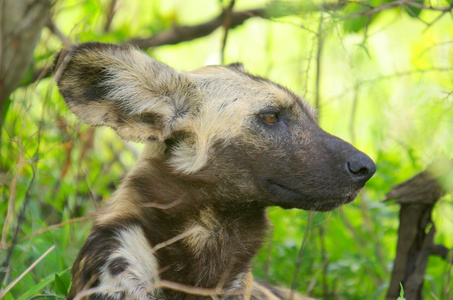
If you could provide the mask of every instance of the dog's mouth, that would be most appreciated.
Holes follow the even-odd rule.
[[[281,183],[271,179],[266,179],[266,185],[268,190],[274,198],[271,202],[275,205],[285,208],[297,208],[306,210],[321,211],[329,211],[339,207],[340,206],[352,202],[356,197],[360,189],[346,189],[337,194],[332,193],[332,189],[326,189],[323,193],[318,190],[315,196],[313,195]]]
[[[287,186],[268,179],[267,182],[268,185],[270,189],[278,194],[286,194],[291,195],[297,197],[303,197],[304,195],[300,192],[299,192],[294,189]]]

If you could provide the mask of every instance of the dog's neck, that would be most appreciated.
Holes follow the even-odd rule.
[[[160,271],[160,279],[193,287],[212,289],[219,288],[226,290],[241,290],[250,278],[249,269],[250,263],[264,240],[268,223],[265,213],[265,208],[252,201],[241,204],[235,199],[215,199],[209,185],[203,184],[203,179],[197,182],[189,181],[178,175],[166,172],[164,168],[156,168],[154,162],[151,167],[145,166],[136,168],[129,174],[114,200],[119,208],[110,205],[106,211],[110,213],[118,209],[127,208],[142,227],[149,242],[154,248]],[[163,291],[167,299],[182,299],[181,295],[174,291],[168,289]],[[191,298],[185,294],[183,299]],[[126,214],[123,209],[120,215]],[[122,195],[128,195],[126,200]]]

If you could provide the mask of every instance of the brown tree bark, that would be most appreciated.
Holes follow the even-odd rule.
[[[423,300],[422,291],[427,264],[430,255],[438,255],[445,259],[449,250],[442,245],[438,245],[434,244],[434,237],[436,230],[435,226],[431,218],[432,211],[435,205],[445,192],[436,179],[428,171],[424,171],[411,179],[396,186],[387,194],[386,201],[393,199],[401,206],[399,215],[400,223],[398,233],[397,251],[395,259],[389,288],[387,292],[386,299],[391,300],[397,299],[400,294],[400,282],[403,286],[405,291],[404,295],[406,299],[417,300]]]
[[[40,37],[41,30],[44,25],[51,7],[51,0],[0,0],[0,108],[2,112],[1,117],[3,116],[6,102],[12,92],[18,87],[28,68],[32,60],[35,47]]]

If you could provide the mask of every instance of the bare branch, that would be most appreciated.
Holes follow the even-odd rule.
[[[111,0],[109,8],[109,14],[108,14],[106,23],[104,28],[104,32],[106,32],[106,33],[110,31],[112,21],[117,11],[119,6],[117,2],[117,0]]]
[[[314,213],[312,210],[309,215],[309,217],[307,221],[307,226],[305,229],[304,235],[299,251],[296,263],[296,266],[290,292],[289,299],[289,300],[293,300],[295,296],[295,292],[297,280],[299,274],[302,261],[302,258],[305,251],[306,245],[313,221],[314,217]]]
[[[224,22],[223,20],[224,34],[222,43],[221,54],[221,63],[224,64],[225,56],[225,52],[226,44],[230,27],[231,27],[232,15],[233,9],[235,4],[235,0],[231,0],[230,4],[229,5],[224,11]]]
[[[193,26],[183,26],[175,27],[169,30],[159,33],[148,38],[138,38],[130,40],[125,43],[133,45],[143,49],[157,46],[177,44],[185,41],[189,41],[195,39],[208,35],[218,28],[223,25],[224,17],[224,12],[221,15],[207,22]],[[244,23],[248,19],[252,17],[263,16],[264,14],[264,9],[256,9],[247,11],[233,12],[231,15],[231,19],[230,28],[233,28]]]
[[[172,45],[187,41],[189,41],[206,36],[210,34],[221,26],[225,26],[225,20],[229,19],[229,30],[242,24],[250,18],[259,17],[273,21],[276,18],[291,14],[295,14],[295,11],[275,12],[270,8],[260,8],[256,9],[235,12],[231,12],[231,18],[226,18],[227,10],[218,16],[211,20],[201,24],[193,26],[178,26],[151,36],[146,38],[135,38],[124,42],[124,44],[128,44],[136,46],[143,49],[165,45]],[[342,18],[354,18],[372,15],[389,8],[407,5],[415,8],[439,11],[444,12],[441,16],[452,10],[453,3],[447,7],[440,7],[424,6],[411,0],[401,0],[394,2],[388,2],[376,7],[368,6],[369,8],[361,12],[344,16]],[[362,2],[348,1],[341,1],[337,3],[327,3],[320,5],[315,5],[299,7],[297,11],[306,12],[324,11],[322,12],[335,11],[344,8],[347,3],[357,3],[364,6]],[[27,84],[31,84],[41,78],[49,77],[51,74],[52,67],[46,67],[37,69],[33,72],[33,76]],[[53,24],[48,24],[49,29],[64,41],[64,36]],[[308,30],[313,33],[315,33],[302,25],[301,27]],[[115,6],[113,14],[115,13],[118,5]],[[224,39],[227,37],[227,30]],[[112,6],[115,1],[112,0]]]
[[[321,67],[322,60],[321,59],[322,55],[323,41],[322,27],[323,21],[323,14],[321,11],[320,16],[317,38],[318,37],[317,49],[316,60],[316,71],[315,100],[315,108],[318,113],[316,116],[317,121],[319,121],[320,101],[320,89]]]
[[[440,257],[445,260],[447,260],[448,254],[450,251],[450,249],[449,249],[443,245],[437,244],[435,244],[431,246],[431,255],[435,255]]]
[[[72,44],[72,40],[67,36],[62,33],[59,29],[54,22],[51,17],[48,17],[45,24],[48,29],[62,41],[64,47],[68,47]]]
[[[452,5],[445,7],[441,7],[425,6],[412,0],[399,0],[392,2],[387,2],[378,6],[372,7],[363,11],[357,13],[351,14],[346,16],[346,18],[354,18],[366,16],[373,15],[381,11],[395,7],[402,6],[408,6],[420,9],[427,10],[439,11],[443,12],[447,12],[452,10]]]

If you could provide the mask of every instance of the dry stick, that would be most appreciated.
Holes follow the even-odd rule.
[[[230,4],[229,5],[224,11],[223,25],[224,29],[224,34],[222,43],[221,54],[221,64],[224,64],[225,60],[225,52],[226,44],[230,27],[231,27],[232,19],[232,11],[235,4],[235,0],[231,0]]]
[[[181,203],[182,201],[182,196],[181,198],[171,202],[167,204],[163,204],[155,202],[151,202],[140,205],[140,207],[147,208],[155,208],[165,210],[169,209]]]
[[[296,286],[298,274],[299,274],[302,260],[302,258],[306,245],[306,243],[308,239],[309,232],[310,232],[314,216],[314,212],[310,211],[309,217],[307,222],[307,226],[304,233],[304,237],[302,241],[298,256],[297,258],[296,267],[293,279],[291,286],[291,288],[289,300],[292,300],[294,296],[294,293]]]
[[[163,248],[178,241],[191,234],[197,231],[203,230],[201,226],[196,226],[191,229],[184,232],[170,239],[163,242],[157,244],[153,247],[153,251],[155,252],[162,248]]]
[[[0,292],[0,299],[4,297],[8,291],[12,288],[28,273],[43,259],[55,248],[55,245],[53,245],[43,254],[31,265],[17,278],[7,286],[4,290]]]
[[[250,292],[243,289],[239,289],[234,291],[223,290],[220,285],[215,288],[203,288],[190,286],[175,282],[164,280],[160,280],[147,287],[145,293],[161,288],[165,288],[183,292],[189,294],[210,297],[213,299],[218,300],[220,295],[245,295],[249,296]],[[111,283],[113,284],[109,286],[96,287],[85,290],[77,294],[74,300],[81,300],[88,296],[98,293],[107,293],[105,292],[114,293],[123,292],[124,288],[119,288],[114,286],[115,281]],[[201,226],[197,226],[164,242],[158,244],[153,247],[153,251],[157,251],[201,229]],[[168,269],[168,266],[158,272],[161,273]]]
[[[217,289],[217,288],[212,289],[206,288],[202,288],[194,287],[166,280],[162,280],[157,283],[157,288],[166,288],[174,290],[183,292],[189,294],[201,296],[206,296],[229,295],[249,295],[245,291],[241,290],[232,291],[232,292]]]

